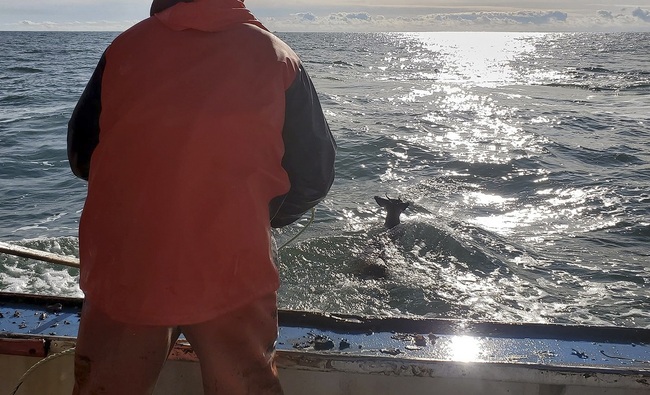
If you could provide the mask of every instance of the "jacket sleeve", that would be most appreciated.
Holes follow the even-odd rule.
[[[322,110],[316,91],[310,78],[302,66],[301,66],[292,84],[286,92],[286,106],[283,136],[285,151],[282,164],[289,177],[291,186],[289,192],[272,200],[270,205],[271,215],[271,226],[275,228],[283,227],[296,221],[307,211],[318,204],[327,194],[333,182],[335,173],[334,168],[336,145]]]
[[[73,112],[70,120],[68,124],[67,145],[68,160],[73,173],[78,177],[88,181],[90,161],[93,152],[99,141],[99,118],[101,111],[101,85],[105,64],[105,55],[102,56],[91,78],[81,96]]]

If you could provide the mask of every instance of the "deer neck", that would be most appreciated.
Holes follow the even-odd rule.
[[[388,212],[386,216],[385,223],[385,227],[389,229],[394,227],[400,224],[400,213],[398,212]]]

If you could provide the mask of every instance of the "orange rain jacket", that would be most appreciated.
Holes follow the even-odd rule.
[[[270,226],[280,227],[293,222],[324,198],[334,179],[335,144],[311,81],[293,50],[259,24],[239,0],[199,0],[179,3],[143,21],[121,34],[106,50],[73,113],[68,128],[68,154],[73,174],[88,180],[88,192],[79,228],[81,270],[80,287],[93,303],[117,320],[141,324],[180,325],[205,321],[279,289],[279,276],[272,257]]]

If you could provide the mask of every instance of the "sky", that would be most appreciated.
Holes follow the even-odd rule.
[[[270,30],[283,32],[298,31],[346,31],[353,32],[428,31],[635,31],[650,32],[650,0],[494,0],[246,0],[245,4]],[[0,30],[98,30],[123,31],[148,15],[151,0],[0,0]]]

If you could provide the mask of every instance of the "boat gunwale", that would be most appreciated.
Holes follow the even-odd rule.
[[[526,338],[537,339],[580,340],[590,340],[605,343],[621,343],[650,344],[650,329],[644,328],[550,323],[535,323],[525,322],[521,323],[484,321],[444,318],[394,317],[363,316],[352,314],[283,309],[278,309],[279,325],[285,327],[295,327],[312,326],[335,332],[355,333],[390,332],[415,333],[436,333],[446,335],[459,335],[521,338],[522,330],[526,331]],[[0,307],[8,303],[31,304],[29,305],[41,304],[45,306],[60,303],[64,306],[82,308],[83,298],[49,295],[4,292],[0,291]]]
[[[401,377],[450,378],[553,384],[559,381],[572,385],[622,387],[646,390],[650,388],[650,361],[637,361],[638,365],[604,365],[600,366],[516,360],[483,359],[468,361],[405,354],[389,355],[378,348],[355,351],[337,349],[319,350],[313,347],[303,348],[289,346],[276,349],[277,368],[301,371],[334,372],[345,374],[364,374]],[[555,335],[562,335],[570,341],[578,337],[584,341],[595,341],[594,336],[605,337],[616,335],[603,341],[612,343],[618,339],[620,344],[650,347],[650,329],[582,326],[577,325],[477,322],[448,319],[415,319],[403,317],[365,317],[354,315],[280,309],[279,314],[280,328],[286,328],[285,341],[296,333],[303,337],[321,331],[365,338],[374,334],[386,338],[394,334],[434,333],[443,337],[466,336],[503,337],[508,341],[508,334],[527,341],[538,337],[555,341]],[[76,346],[77,337],[39,333],[0,332],[0,350],[10,350],[0,354],[7,358],[13,356],[38,357],[43,353],[47,357],[62,353]],[[9,307],[27,304],[34,310],[55,303],[60,303],[65,315],[81,312],[83,298],[0,292],[0,307]],[[178,339],[168,359],[172,361],[193,362],[199,361],[190,344],[185,339]],[[25,341],[22,350],[8,343],[16,339]]]
[[[362,374],[401,377],[462,379],[487,379],[497,381],[510,381],[523,383],[556,384],[555,376],[561,376],[574,383],[567,377],[574,377],[584,385],[617,388],[623,385],[631,389],[650,389],[650,370],[616,368],[568,366],[548,364],[493,361],[473,361],[469,362],[383,355],[363,355],[311,350],[277,350],[275,358],[278,368],[320,373]],[[44,355],[28,353],[14,355],[38,358],[49,357],[75,347],[77,339],[73,337],[27,334],[17,334],[10,337],[0,335],[0,343],[5,339],[43,340]],[[198,362],[198,358],[186,341],[178,339],[168,359],[172,361],[191,362]]]

